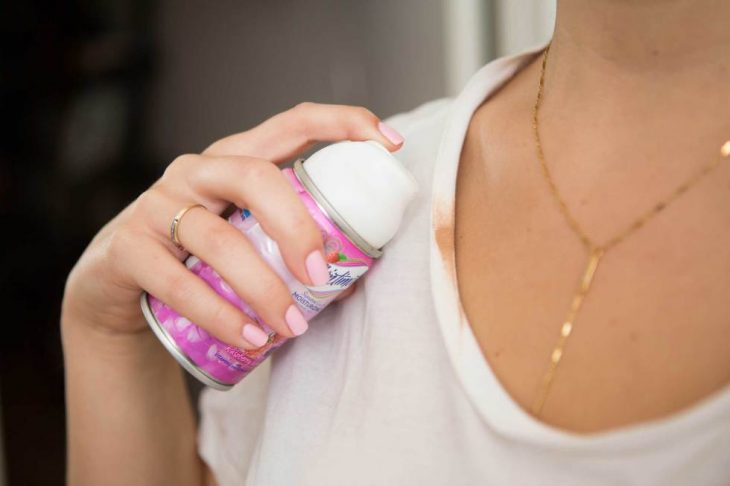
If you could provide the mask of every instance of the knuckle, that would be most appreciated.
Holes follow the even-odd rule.
[[[304,141],[308,140],[310,136],[310,130],[309,125],[311,122],[317,104],[305,101],[300,103],[293,107],[290,111],[289,123],[288,124],[291,134],[299,136]]]
[[[258,294],[257,299],[259,307],[268,314],[277,313],[279,308],[286,309],[291,301],[291,296],[288,288],[280,278],[272,272],[267,272],[267,274],[262,280],[257,289]]]
[[[210,153],[224,153],[228,151],[222,149],[228,144],[236,137],[241,134],[233,134],[235,135],[230,135],[221,139],[217,140],[208,146],[203,152],[203,154]]]
[[[323,243],[320,231],[313,219],[305,210],[291,215],[286,227],[288,232],[292,235],[292,241],[307,239],[306,240],[316,241]]]
[[[229,344],[236,344],[232,338],[226,336],[232,336],[236,334],[234,329],[243,324],[243,319],[228,305],[223,301],[217,301],[210,310],[209,319],[205,325],[212,331],[217,333],[225,341]]]
[[[316,108],[317,104],[313,102],[307,101],[303,101],[294,106],[291,110],[293,114],[294,113],[301,116],[305,116],[310,113]]]
[[[184,154],[177,157],[168,165],[163,174],[163,178],[168,178],[166,179],[177,177],[185,174],[189,172],[190,168],[196,164],[200,156],[195,154]]]
[[[353,113],[356,118],[360,121],[364,123],[368,123],[378,118],[370,110],[364,107],[360,106],[356,106]]]
[[[249,184],[254,185],[263,183],[275,174],[278,176],[279,169],[271,162],[263,159],[250,158],[245,165],[245,169],[243,169],[244,175]]]
[[[167,293],[168,293],[170,301],[170,305],[173,306],[182,302],[189,302],[194,296],[195,291],[193,283],[190,279],[195,277],[186,273],[175,272],[175,273],[167,277],[166,282],[168,289]]]
[[[187,168],[182,176],[189,188],[196,192],[205,191],[205,187],[212,187],[223,177],[230,179],[235,179],[245,174],[244,173],[245,162],[252,158],[241,156],[232,156],[218,157],[219,160],[223,160],[227,163],[219,164],[214,160],[203,156],[197,158],[194,166]]]
[[[215,172],[211,164],[207,163],[200,163],[203,161],[200,161],[193,166],[191,164],[182,171],[181,170],[180,178],[194,191],[199,190],[209,182],[215,180],[214,172]]]
[[[130,274],[132,266],[128,265],[132,260],[132,254],[135,249],[139,247],[144,237],[141,232],[129,227],[124,226],[117,229],[114,233],[110,235],[107,245],[105,255],[109,268],[113,274],[123,275]]]
[[[146,191],[139,196],[135,202],[133,211],[135,214],[135,219],[140,218],[145,219],[159,210],[161,203],[162,196],[158,185]]]
[[[215,226],[208,229],[205,234],[205,238],[206,252],[210,254],[218,254],[222,255],[228,253],[233,243],[231,240],[231,236],[227,227]]]

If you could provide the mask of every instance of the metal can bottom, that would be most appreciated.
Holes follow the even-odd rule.
[[[148,294],[143,292],[140,299],[140,304],[144,316],[151,329],[166,349],[177,361],[183,368],[204,384],[218,390],[225,391],[229,390],[233,385],[220,382],[198,367],[194,362],[190,360],[175,342],[170,337],[157,319],[150,307],[148,300]]]

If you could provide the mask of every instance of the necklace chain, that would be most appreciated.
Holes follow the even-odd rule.
[[[590,289],[596,272],[605,253],[635,232],[693,186],[706,175],[719,166],[721,159],[730,157],[730,140],[724,143],[720,150],[720,156],[695,173],[679,186],[667,197],[642,214],[620,232],[603,244],[596,243],[585,231],[570,211],[555,183],[546,162],[539,132],[539,109],[543,101],[545,71],[550,47],[550,43],[543,52],[541,70],[536,100],[533,109],[533,130],[537,153],[543,175],[549,186],[551,193],[568,224],[587,250],[589,257],[566,318],[561,327],[559,339],[550,356],[550,364],[540,384],[540,388],[532,406],[532,411],[535,416],[540,416],[555,376],[556,371],[564,353],[566,343],[573,330],[576,318]]]

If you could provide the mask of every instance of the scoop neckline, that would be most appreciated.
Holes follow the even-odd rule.
[[[712,426],[719,417],[730,419],[730,384],[694,403],[669,415],[592,433],[579,433],[551,425],[537,419],[524,410],[506,390],[483,355],[462,306],[456,278],[454,234],[456,179],[462,147],[468,126],[476,108],[545,49],[546,42],[515,55],[494,60],[483,67],[472,77],[463,90],[453,101],[449,110],[438,150],[433,172],[430,224],[430,272],[432,299],[449,358],[464,391],[483,420],[495,431],[504,437],[541,446],[559,447],[574,453],[614,450],[630,454],[632,450],[649,447],[685,431],[696,431],[703,426]]]

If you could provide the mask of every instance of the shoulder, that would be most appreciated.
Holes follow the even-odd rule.
[[[459,148],[464,140],[467,130],[472,128],[472,117],[489,119],[490,123],[509,127],[518,112],[522,115],[525,98],[518,95],[525,90],[517,88],[530,83],[529,76],[525,76],[523,71],[530,71],[531,66],[545,46],[538,46],[515,55],[498,58],[486,64],[471,77],[457,97],[435,99],[406,112],[397,114],[384,121],[400,132],[406,139],[403,148],[394,154],[408,168],[416,169],[434,162],[442,144]],[[486,110],[479,109],[481,104],[489,106]]]
[[[394,115],[386,119],[385,123],[396,129],[405,139],[403,147],[394,154],[406,167],[413,170],[420,165],[428,164],[429,160],[435,159],[438,147],[449,112],[454,100],[450,98],[442,98],[427,102],[409,111]]]
[[[532,138],[532,115],[536,86],[536,76],[539,65],[537,56],[529,60],[521,63],[520,68],[503,79],[498,86],[495,86],[474,111],[466,127],[462,156],[467,159],[476,154],[483,160],[497,161],[501,160],[518,149],[526,149],[524,141]]]
[[[451,98],[441,98],[426,102],[411,110],[393,115],[386,120],[387,124],[397,129],[404,137],[410,135],[420,136],[424,131],[431,130],[446,118],[449,107],[453,101]]]

